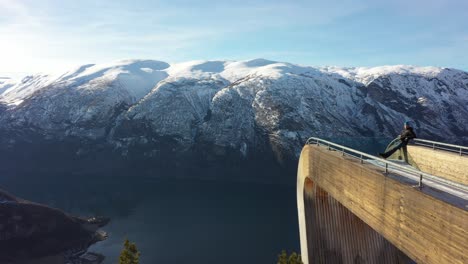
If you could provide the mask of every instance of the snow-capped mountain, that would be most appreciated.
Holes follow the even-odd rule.
[[[244,159],[269,152],[276,160],[295,159],[308,136],[343,137],[369,136],[378,137],[394,137],[400,130],[404,120],[413,120],[418,136],[457,143],[468,143],[468,73],[460,70],[433,67],[389,66],[368,68],[310,67],[261,59],[247,61],[196,61],[172,64],[147,60],[129,60],[103,65],[85,65],[58,76],[44,75],[29,76],[17,83],[0,82],[0,128],[2,145],[11,149],[26,137],[34,134],[34,142],[44,139],[60,142],[71,139],[81,142],[98,141],[117,155],[129,157],[135,148],[146,157],[156,157],[167,149],[176,153],[203,153],[209,157],[227,157],[231,155]],[[78,146],[75,153],[82,153]]]

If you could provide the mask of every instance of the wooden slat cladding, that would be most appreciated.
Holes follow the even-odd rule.
[[[314,185],[311,192],[304,193],[304,201],[308,241],[309,241],[308,259],[310,263],[318,263],[322,264],[333,263],[379,263],[383,264],[408,263],[415,263],[402,252],[347,209],[318,185]]]
[[[435,175],[463,184],[468,185],[468,155],[461,156],[457,153],[441,150],[434,150],[428,147],[409,145],[407,148],[409,153],[420,170],[430,174]]]
[[[309,263],[325,263],[320,261],[328,251],[317,252],[316,248],[326,248],[323,241],[336,241],[340,236],[352,245],[341,245],[341,255],[353,256],[360,249],[359,245],[378,255],[382,248],[386,248],[393,252],[388,241],[418,263],[432,263],[436,264],[447,263],[468,263],[468,212],[462,208],[456,207],[422,192],[418,189],[388,177],[379,169],[369,164],[362,164],[356,160],[314,145],[306,145],[301,154],[298,171],[298,204],[301,239],[301,251],[308,252]],[[349,228],[365,231],[357,234],[352,231],[344,231],[349,223]],[[365,229],[367,225],[380,234],[384,239]],[[336,263],[354,263],[346,256],[346,261]],[[349,212],[338,208],[341,203]],[[388,258],[396,257],[394,253],[388,253]],[[354,216],[358,217],[363,223],[351,218]],[[357,263],[385,263],[368,261]],[[306,178],[313,183],[305,184]],[[330,227],[335,227],[335,232]]]

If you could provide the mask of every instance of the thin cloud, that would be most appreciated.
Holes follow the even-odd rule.
[[[130,1],[66,1],[44,0],[38,1],[0,0],[0,72],[11,71],[45,71],[55,68],[60,69],[69,64],[91,63],[130,57],[149,58],[172,61],[217,58],[230,59],[264,57],[278,60],[314,64],[347,64],[354,61],[354,65],[364,64],[370,61],[383,64],[401,57],[406,62],[412,59],[422,61],[416,51],[413,57],[410,51],[431,49],[446,54],[459,54],[459,59],[453,60],[458,66],[461,59],[468,59],[462,52],[466,45],[467,30],[458,25],[466,24],[467,19],[460,15],[462,8],[468,6],[458,0],[440,1],[427,0],[405,1],[366,1],[344,0],[316,1],[279,1],[275,0],[235,1],[215,1],[201,0],[196,2],[183,0],[138,2]],[[449,41],[455,38],[457,43],[452,50],[441,48],[440,38]],[[437,64],[444,59],[439,56],[429,56],[424,60],[429,64]],[[438,8],[446,14],[454,14],[449,17],[435,13]],[[419,27],[412,26],[411,22],[420,23]],[[388,29],[392,29],[393,35],[387,33]],[[412,19],[412,12],[419,18]],[[466,36],[458,40],[456,36]]]

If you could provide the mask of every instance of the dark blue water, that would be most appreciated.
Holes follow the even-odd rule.
[[[19,197],[59,208],[72,214],[87,216],[97,215],[111,217],[111,223],[103,229],[109,233],[109,239],[94,246],[91,250],[106,255],[106,263],[116,263],[125,237],[135,242],[141,253],[141,264],[163,263],[167,264],[202,263],[276,263],[277,256],[283,248],[288,251],[299,251],[299,241],[296,202],[295,175],[285,175],[290,181],[289,185],[264,184],[249,182],[230,182],[225,179],[221,181],[188,180],[180,179],[166,180],[172,176],[167,172],[164,177],[152,178],[131,175],[121,178],[116,178],[111,175],[96,175],[80,176],[64,175],[58,176],[42,175],[10,176],[0,175],[0,187]],[[391,139],[384,138],[334,138],[328,140],[372,154],[382,151]],[[203,171],[195,174],[203,178]],[[264,179],[268,179],[268,175],[260,175]],[[258,173],[263,172],[262,168],[258,168]]]
[[[299,251],[299,240],[297,219],[295,186],[188,180],[162,180],[130,176],[125,179],[114,179],[97,175],[93,177],[79,178],[50,178],[44,176],[33,179],[2,179],[0,186],[20,197],[54,206],[74,214],[85,215],[102,215],[111,217],[111,223],[103,229],[109,233],[109,239],[94,246],[92,250],[106,255],[106,263],[116,263],[124,239],[128,238],[136,243],[141,252],[141,264],[164,263],[275,263],[278,253],[283,249]]]

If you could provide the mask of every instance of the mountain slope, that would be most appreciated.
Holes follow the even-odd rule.
[[[6,155],[32,144],[61,144],[72,141],[72,147],[66,150],[72,157],[102,151],[115,159],[147,160],[149,164],[172,159],[197,164],[203,161],[250,162],[260,158],[281,164],[293,164],[308,136],[333,137],[395,137],[405,120],[413,120],[418,136],[456,143],[468,143],[468,73],[458,70],[432,67],[388,66],[369,68],[308,67],[259,59],[247,61],[196,61],[174,64],[145,60],[128,60],[105,65],[86,65],[59,76],[40,75],[27,77],[17,84],[6,86],[0,96],[0,125],[2,152]]]
[[[51,263],[44,260],[42,261],[37,260],[43,258],[57,256],[64,258],[71,259],[76,258],[76,253],[82,251],[86,252],[90,246],[106,238],[98,229],[109,223],[109,219],[105,218],[85,218],[73,216],[55,208],[21,199],[0,190],[0,207],[2,214],[2,225],[0,229],[0,263]]]

